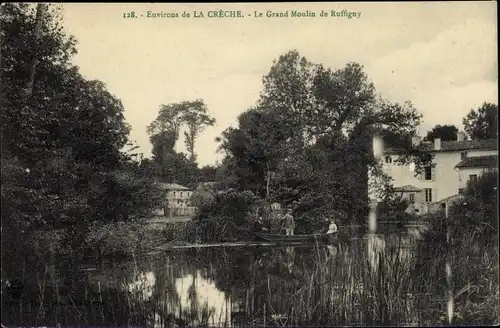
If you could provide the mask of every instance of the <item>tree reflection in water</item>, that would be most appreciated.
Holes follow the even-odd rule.
[[[51,323],[55,322],[66,325],[84,324],[166,326],[174,324],[181,326],[192,325],[236,326],[291,325],[359,325],[382,324],[419,324],[421,311],[414,305],[412,293],[414,285],[412,278],[414,258],[405,238],[370,236],[350,239],[335,245],[310,245],[279,247],[223,248],[184,250],[175,250],[160,256],[143,258],[133,262],[100,263],[100,270],[80,272],[75,285],[58,286],[60,291],[66,290],[66,295],[57,295],[47,291],[52,288],[48,282],[43,305],[46,315],[42,318],[27,314],[26,309],[20,318],[19,306],[10,310],[19,314],[3,324],[19,323],[30,324]],[[68,294],[74,302],[63,304],[53,300],[69,298]]]

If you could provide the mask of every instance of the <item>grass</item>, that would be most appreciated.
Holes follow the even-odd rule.
[[[385,252],[381,253],[375,244],[367,247],[350,247],[338,252],[336,256],[332,256],[329,251],[321,248],[316,248],[314,254],[315,258],[313,267],[307,270],[303,267],[298,269],[302,283],[285,284],[286,296],[270,287],[268,291],[270,302],[266,303],[269,315],[269,320],[280,326],[301,325],[354,325],[409,324],[416,320],[411,305],[413,300],[411,294],[413,282],[411,276],[410,266],[412,262],[412,258],[407,258],[403,261],[400,253],[403,249],[396,246]],[[278,277],[271,277],[268,285],[283,286]],[[291,301],[280,305],[278,301],[286,298]],[[272,319],[278,315],[282,314],[280,319]]]
[[[447,310],[447,293],[449,289],[445,274],[446,260],[451,264],[453,276],[452,293],[454,300],[454,311],[451,323],[468,325],[497,323],[499,314],[498,265],[498,247],[483,245],[480,238],[463,237],[454,239],[449,249],[439,234],[426,233],[421,241],[409,252],[406,240],[397,237],[381,240],[374,236],[342,243],[338,249],[317,246],[313,248],[276,248],[244,250],[219,249],[176,251],[155,258],[136,256],[129,260],[96,262],[98,271],[81,272],[70,280],[50,262],[34,271],[25,273],[32,276],[21,299],[8,302],[2,296],[4,324],[21,323],[28,325],[63,325],[86,324],[115,325],[148,325],[154,322],[164,325],[175,323],[181,326],[204,326],[223,320],[207,302],[196,297],[202,291],[192,282],[189,294],[191,299],[186,305],[176,286],[176,279],[199,271],[205,283],[213,282],[218,290],[224,292],[234,311],[242,313],[243,326],[345,325],[350,326],[389,325],[449,325]],[[156,282],[150,287],[146,282],[142,273],[152,271]],[[175,237],[175,231],[157,233],[170,233]],[[145,297],[144,290],[152,295]],[[130,289],[132,281],[138,282]],[[228,322],[219,325],[228,326]]]

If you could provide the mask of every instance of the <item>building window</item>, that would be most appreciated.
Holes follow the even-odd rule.
[[[173,196],[175,199],[176,195],[176,192],[173,192]]]
[[[180,192],[180,196],[182,199],[183,195],[183,192]]]
[[[425,191],[425,201],[429,203],[432,202],[432,189],[430,188],[426,188]]]
[[[385,158],[385,162],[390,164],[391,162],[392,164],[392,160],[391,156],[386,156]]]
[[[471,184],[476,184],[477,182],[477,178],[479,177],[475,174],[471,175],[469,175],[469,180]]]
[[[463,160],[467,158],[467,152],[462,152],[460,153],[461,159],[462,160]]]
[[[425,168],[424,177],[425,180],[432,180],[432,167],[430,166]]]
[[[410,203],[415,203],[415,195],[416,194],[412,193],[410,194],[409,195],[409,199]]]
[[[441,203],[441,207],[442,209],[446,209],[446,203]]]
[[[419,211],[419,209],[415,209],[415,212],[418,213]]]

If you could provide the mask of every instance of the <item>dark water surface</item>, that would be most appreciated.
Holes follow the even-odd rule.
[[[418,233],[370,235],[365,234],[343,239],[332,245],[304,245],[289,247],[227,247],[175,250],[158,255],[138,257],[134,260],[90,260],[74,274],[58,266],[47,267],[43,272],[33,272],[33,280],[18,298],[2,295],[2,324],[7,325],[127,325],[155,327],[196,325],[225,326],[356,325],[424,325],[441,322],[446,316],[446,303],[442,295],[427,295],[416,292],[419,281],[413,249]]]

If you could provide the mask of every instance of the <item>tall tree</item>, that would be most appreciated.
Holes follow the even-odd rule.
[[[185,112],[185,107],[182,103],[180,104],[176,104],[160,105],[159,113],[156,119],[148,125],[147,130],[150,136],[160,134],[168,131],[172,133],[176,141],[178,140],[181,126],[183,123],[183,116]]]
[[[196,161],[195,147],[195,143],[196,139],[203,130],[208,126],[213,126],[215,123],[215,119],[211,117],[208,113],[207,107],[202,100],[198,100],[191,102],[183,102],[182,104],[184,107],[184,113],[182,117],[182,121],[186,124],[187,129],[184,133],[185,137],[185,143],[190,156],[191,161],[194,162]]]
[[[42,32],[44,16],[46,9],[47,4],[38,4],[37,7],[35,22],[35,29],[34,31],[35,37],[34,51],[32,56],[31,71],[30,77],[27,83],[26,94],[28,97],[31,96],[33,89],[33,85],[35,77],[36,69],[38,62],[38,52],[39,42]]]
[[[223,132],[223,136],[220,146],[230,157],[228,158],[229,164],[237,178],[239,187],[251,190],[259,196],[264,197],[270,193],[271,176],[276,172],[278,163],[288,154],[285,142],[287,137],[290,137],[292,132],[286,129],[284,125],[280,124],[280,117],[279,113],[266,111],[259,109],[252,109],[238,116],[239,128],[237,129],[230,128]]]
[[[152,149],[153,159],[160,167],[165,167],[167,164],[166,159],[168,154],[175,153],[174,146],[175,148],[176,139],[175,132],[168,130],[160,133],[155,134],[150,137],[150,141],[152,145]]]
[[[264,78],[264,87],[256,108],[240,116],[238,128],[226,130],[223,134],[221,146],[228,155],[225,164],[225,170],[234,176],[228,180],[238,183],[240,189],[250,189],[262,196],[267,194],[270,177],[274,177],[274,196],[286,203],[301,202],[302,196],[309,195],[308,203],[342,207],[347,211],[359,203],[359,212],[366,202],[368,167],[375,164],[371,149],[373,133],[390,133],[404,139],[411,138],[419,124],[421,115],[408,103],[400,105],[376,97],[375,89],[359,64],[350,63],[342,69],[334,70],[310,63],[295,51],[291,51],[274,62],[269,73]],[[410,161],[418,153],[411,145],[404,145],[408,152],[399,161]],[[327,194],[335,194],[340,197],[328,200]]]
[[[256,107],[261,110],[266,111],[272,111],[274,116],[278,118],[284,128],[283,131],[287,133],[285,138],[291,146],[303,147],[309,140],[306,128],[306,113],[312,109],[313,103],[311,88],[314,66],[304,57],[299,54],[295,49],[280,56],[273,64],[268,74],[263,77],[263,88]]]
[[[458,129],[456,126],[452,125],[435,125],[429,132],[428,130],[426,137],[423,139],[426,141],[432,141],[436,138],[440,138],[443,141],[452,141],[457,140]]]
[[[122,151],[128,140],[129,127],[124,119],[122,102],[107,91],[103,82],[86,80],[70,62],[71,57],[76,51],[74,39],[65,35],[61,27],[57,11],[49,5],[42,19],[43,33],[37,33],[35,26],[41,22],[32,5],[8,3],[1,6],[3,22],[2,73],[2,107],[0,113],[2,149],[2,235],[10,238],[12,243],[6,249],[21,250],[26,246],[18,243],[28,242],[32,232],[41,229],[53,230],[61,227],[68,232],[69,244],[80,248],[86,233],[94,222],[120,221],[147,216],[156,199],[153,193],[157,191],[147,177],[141,176],[138,167],[129,154]],[[32,62],[35,42],[37,63],[33,80]],[[26,97],[25,88],[28,81],[33,81],[30,97]]]
[[[153,156],[152,161],[148,163],[148,161],[144,162],[142,166],[147,166],[149,172],[160,178],[165,182],[176,183],[192,187],[198,179],[199,172],[198,171],[197,164],[191,161],[182,153],[177,153],[174,149],[176,139],[174,131],[167,130],[161,133],[153,135],[150,138],[153,148],[152,152]]]
[[[498,105],[496,104],[484,102],[480,107],[475,110],[473,109],[463,118],[463,122],[465,130],[469,137],[474,140],[489,139],[498,139]]]
[[[210,116],[206,106],[202,100],[199,99],[194,101],[187,101],[160,106],[159,114],[155,120],[148,126],[147,130],[151,138],[157,135],[161,135],[168,132],[174,139],[174,146],[178,139],[182,127],[186,127],[185,136],[185,143],[192,162],[196,162],[195,145],[196,139],[199,135],[207,126],[211,126],[215,124],[215,119]]]

